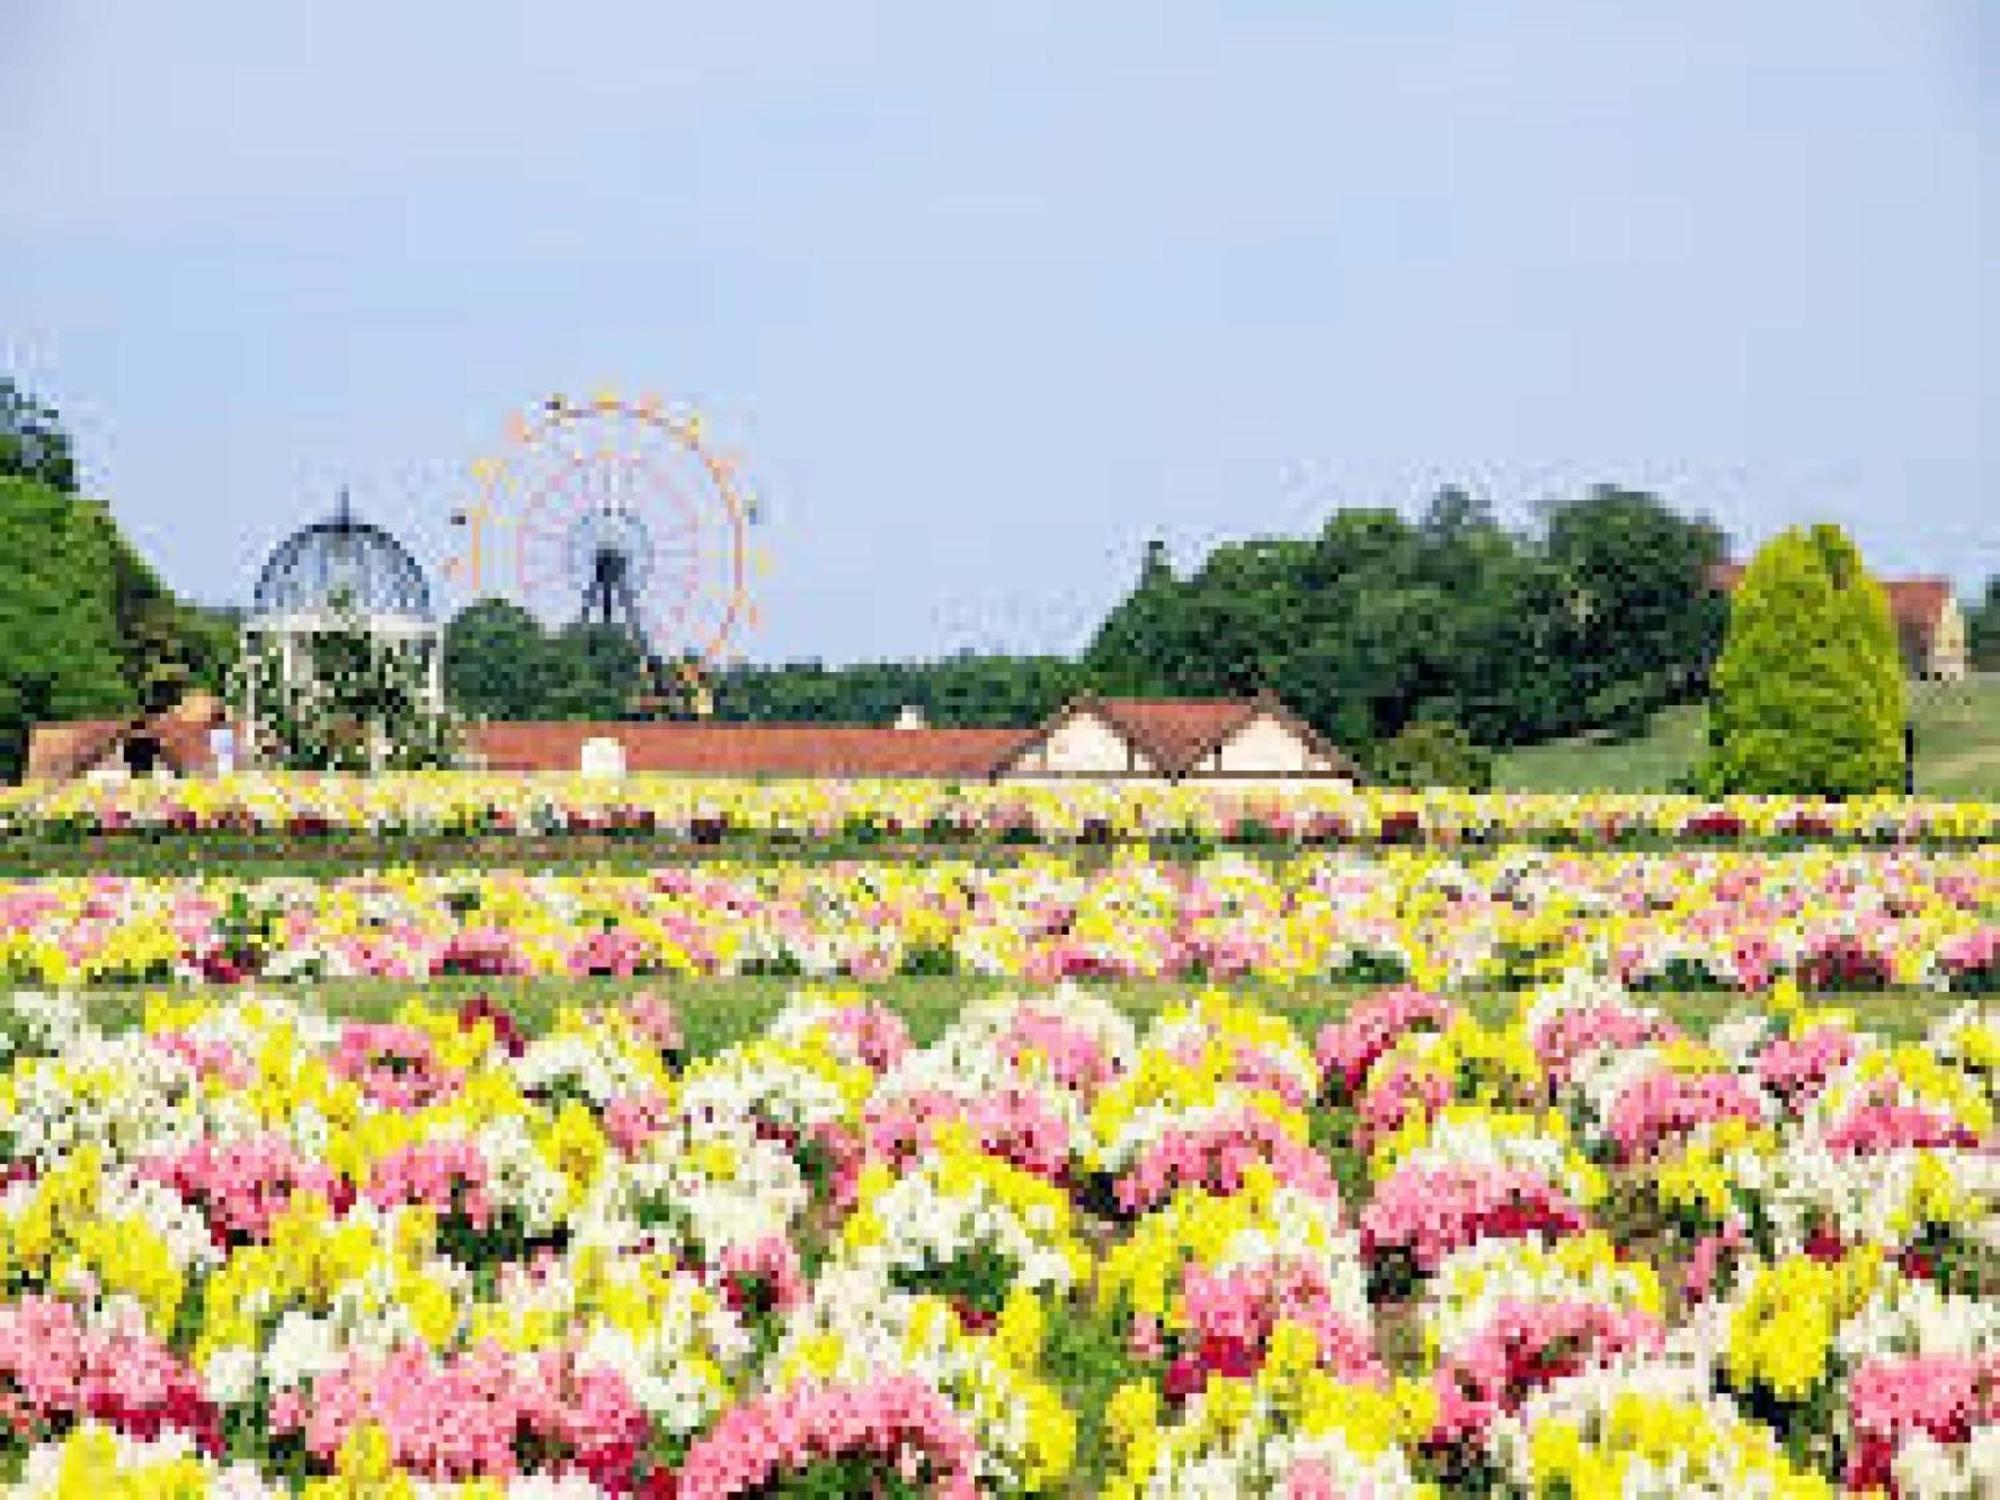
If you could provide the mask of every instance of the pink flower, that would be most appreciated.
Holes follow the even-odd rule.
[[[1342,1021],[1324,1026],[1318,1040],[1318,1058],[1327,1087],[1338,1096],[1353,1096],[1378,1058],[1391,1049],[1402,1036],[1413,1031],[1444,1031],[1458,1012],[1455,1006],[1443,998],[1412,988],[1385,990],[1357,1003]]]
[[[999,1045],[1008,1062],[1017,1066],[1030,1051],[1041,1056],[1056,1084],[1089,1097],[1119,1074],[1118,1062],[1104,1051],[1094,1034],[1060,1014],[1027,1004],[1015,1010]]]
[[[362,1355],[315,1381],[307,1398],[272,1410],[272,1428],[281,1435],[299,1431],[309,1452],[322,1462],[331,1462],[355,1427],[367,1423],[382,1429],[395,1463],[416,1475],[434,1479],[511,1478],[521,1470],[517,1443],[524,1435],[535,1448],[556,1450],[561,1460],[603,1486],[630,1490],[648,1430],[647,1417],[619,1376],[609,1369],[580,1367],[569,1350],[513,1355],[492,1344],[484,1344],[445,1358],[414,1347],[379,1358]]]
[[[1610,1111],[1606,1128],[1628,1162],[1652,1159],[1667,1145],[1702,1125],[1732,1118],[1756,1124],[1764,1117],[1756,1096],[1737,1074],[1721,1072],[1688,1074],[1661,1067],[1645,1074],[1620,1092]]]
[[[1627,1050],[1676,1037],[1679,1029],[1661,1017],[1613,1003],[1558,1011],[1535,1027],[1530,1043],[1546,1071],[1559,1082],[1567,1079],[1576,1061],[1593,1052]]]
[[[1324,1201],[1338,1200],[1338,1185],[1324,1156],[1286,1133],[1276,1121],[1247,1107],[1186,1127],[1169,1128],[1143,1150],[1136,1161],[1115,1183],[1112,1191],[1119,1206],[1126,1214],[1143,1212],[1167,1200],[1181,1187],[1199,1187],[1223,1197],[1241,1191],[1251,1165],[1268,1166],[1277,1182]]]
[[[1432,1272],[1447,1254],[1483,1239],[1568,1234],[1584,1228],[1585,1216],[1561,1188],[1527,1168],[1441,1167],[1401,1167],[1382,1183],[1359,1219],[1363,1252],[1373,1262],[1395,1252],[1407,1253],[1420,1272]]]
[[[603,1123],[605,1132],[617,1149],[627,1157],[636,1156],[650,1139],[661,1131],[672,1117],[673,1105],[665,1096],[653,1092],[620,1096],[610,1101],[604,1110]]]
[[[757,1492],[809,1469],[815,1462],[871,1455],[909,1483],[923,1482],[931,1493],[952,1500],[973,1500],[976,1446],[965,1421],[932,1386],[912,1375],[890,1374],[860,1385],[802,1382],[736,1405],[692,1445],[680,1470],[679,1500],[715,1500]]]
[[[1954,1445],[1968,1442],[1974,1430],[2000,1421],[2000,1353],[1980,1356],[1940,1355],[1881,1358],[1863,1365],[1849,1380],[1847,1396],[1850,1419],[1856,1440],[1846,1479],[1851,1490],[1888,1486],[1897,1449],[1919,1432],[1940,1443]]]
[[[1942,1110],[1880,1098],[1859,1102],[1828,1132],[1827,1145],[1832,1152],[1849,1155],[1865,1155],[1906,1148],[1976,1147],[1981,1143],[1976,1133]]]
[[[1687,1298],[1692,1304],[1707,1301],[1734,1255],[1749,1246],[1741,1221],[1731,1218],[1718,1233],[1704,1235],[1698,1240],[1689,1258],[1684,1283]]]
[[[463,1078],[443,1066],[430,1036],[418,1027],[395,1023],[350,1022],[344,1028],[328,1067],[332,1073],[355,1083],[373,1104],[407,1111],[432,1104],[457,1092]]]
[[[1050,1103],[1026,1088],[1007,1088],[972,1099],[931,1089],[870,1102],[864,1124],[867,1153],[901,1167],[932,1144],[940,1126],[948,1122],[964,1122],[984,1151],[1051,1180],[1061,1177],[1068,1165],[1071,1151],[1069,1126]]]
[[[206,1400],[192,1371],[147,1331],[138,1314],[106,1326],[86,1327],[71,1304],[32,1293],[0,1306],[0,1389],[9,1393],[14,1421],[34,1429],[90,1417],[139,1438],[151,1439],[170,1427],[193,1434],[209,1451],[219,1451],[220,1439],[214,1407]]]
[[[683,1038],[678,1019],[669,1000],[651,990],[641,990],[632,995],[625,1004],[624,1013],[635,1029],[663,1055],[678,1055],[683,1047]]]
[[[1301,1325],[1313,1336],[1317,1362],[1344,1381],[1373,1383],[1388,1379],[1367,1329],[1353,1324],[1338,1309],[1332,1287],[1322,1269],[1307,1262],[1272,1259],[1220,1272],[1191,1262],[1182,1269],[1181,1302],[1185,1324],[1184,1351],[1168,1371],[1168,1394],[1182,1397],[1204,1388],[1209,1374],[1251,1375],[1262,1365],[1273,1331],[1281,1320]],[[1135,1325],[1134,1353],[1142,1352]]]
[[[1538,1388],[1628,1353],[1657,1351],[1664,1338],[1663,1326],[1650,1315],[1588,1301],[1500,1302],[1487,1324],[1442,1363],[1433,1378],[1440,1408],[1433,1441],[1450,1444],[1478,1442],[1494,1418],[1517,1411],[1526,1397]]]
[[[767,1311],[786,1312],[802,1304],[808,1293],[800,1257],[788,1240],[777,1236],[768,1236],[747,1245],[732,1245],[723,1251],[719,1268],[726,1295],[732,1309],[754,1313]]]
[[[837,1053],[879,1074],[887,1071],[907,1053],[911,1044],[907,1026],[899,1016],[878,1001],[862,1000],[833,1007],[819,1015],[820,1024],[831,1034]]]
[[[267,1237],[273,1220],[286,1209],[296,1193],[316,1194],[339,1212],[353,1197],[351,1186],[320,1163],[305,1159],[284,1137],[269,1135],[220,1144],[205,1138],[180,1151],[151,1159],[140,1166],[142,1175],[165,1184],[202,1209],[219,1244],[236,1239],[261,1240]]]
[[[462,1140],[443,1139],[417,1142],[386,1155],[375,1163],[364,1194],[369,1201],[385,1209],[407,1204],[425,1204],[444,1216],[461,1213],[474,1229],[484,1229],[492,1219],[493,1205],[489,1190],[490,1170],[475,1144]]]
[[[1817,1024],[1798,1037],[1779,1037],[1768,1044],[1757,1059],[1757,1073],[1762,1084],[1794,1109],[1821,1093],[1831,1075],[1852,1060],[1858,1051],[1858,1038],[1844,1027]]]

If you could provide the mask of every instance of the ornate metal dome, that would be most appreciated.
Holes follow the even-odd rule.
[[[398,616],[423,620],[431,619],[431,592],[423,570],[402,544],[381,528],[355,520],[345,490],[333,517],[298,530],[275,550],[259,575],[253,598],[253,612],[259,616],[316,612],[328,608],[338,596],[364,616]]]

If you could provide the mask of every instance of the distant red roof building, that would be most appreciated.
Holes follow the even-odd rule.
[[[176,776],[212,775],[216,768],[211,732],[219,721],[219,707],[213,699],[195,698],[172,710],[150,716],[37,724],[31,727],[25,771],[27,780],[70,780],[96,772],[143,775],[159,772]],[[236,729],[236,743],[242,744],[241,728]]]
[[[1202,778],[1359,780],[1356,763],[1274,699],[1203,700],[1082,698],[1066,705],[1038,728],[932,728],[908,711],[894,728],[851,724],[671,722],[497,722],[469,726],[465,746],[467,763],[497,773],[665,774],[699,777],[899,778],[973,780],[1068,778],[1175,780]],[[183,712],[151,719],[37,725],[30,740],[29,780],[64,780],[96,771],[204,775],[215,770],[207,733],[216,721],[212,706],[204,717]]]
[[[1354,762],[1274,700],[1127,699],[1085,697],[1068,704],[1037,729],[929,728],[913,718],[896,727],[799,723],[489,723],[468,731],[468,758],[492,771],[576,771],[594,759],[607,770],[680,775],[991,780],[1006,778],[1072,777],[1170,779],[1222,776],[1359,778]]]
[[[1361,779],[1355,762],[1273,697],[1228,700],[1106,698],[1087,695],[1068,703],[1025,740],[999,772],[1006,776],[1125,776],[1175,779],[1220,777]]]
[[[722,777],[747,776],[985,779],[1026,736],[1026,731],[1011,729],[940,728],[888,728],[847,724],[672,722],[498,722],[474,726],[467,733],[468,757],[489,770],[530,772],[580,769],[586,744],[616,744],[626,772]]]
[[[1898,579],[1880,578],[1897,630],[1907,670],[1917,678],[1954,680],[1965,677],[1968,668],[1966,629],[1963,613],[1949,579],[1921,576]],[[1723,592],[1732,592],[1740,582],[1746,567],[1735,562],[1714,565],[1708,574],[1712,585]]]

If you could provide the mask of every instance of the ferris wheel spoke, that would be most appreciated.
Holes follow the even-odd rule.
[[[670,658],[721,660],[751,616],[744,584],[756,568],[745,541],[756,503],[743,487],[740,459],[715,449],[695,408],[649,396],[629,399],[602,392],[594,395],[551,398],[510,421],[504,455],[480,463],[474,472],[490,504],[509,513],[518,586],[525,602],[545,618],[570,620],[588,612],[641,634],[647,652]]]

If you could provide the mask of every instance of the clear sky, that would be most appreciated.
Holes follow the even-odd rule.
[[[913,656],[969,648],[1072,649],[1134,575],[1145,537],[1162,534],[1185,563],[1220,539],[1311,528],[1336,504],[1417,504],[1442,482],[1466,483],[1517,519],[1538,499],[1617,479],[1714,515],[1742,544],[1798,519],[1845,522],[1880,569],[1952,571],[1965,585],[2000,569],[2000,464],[1994,442],[1995,250],[1979,221],[1993,212],[2000,17],[1971,0],[1675,0],[1671,3],[966,3],[838,4],[191,0],[0,0],[0,362],[70,416],[89,476],[173,585],[199,599],[240,600],[264,551],[350,480],[359,502],[441,561],[466,461],[496,445],[506,415],[545,393],[610,387],[694,397],[748,453],[770,500],[759,658]]]

